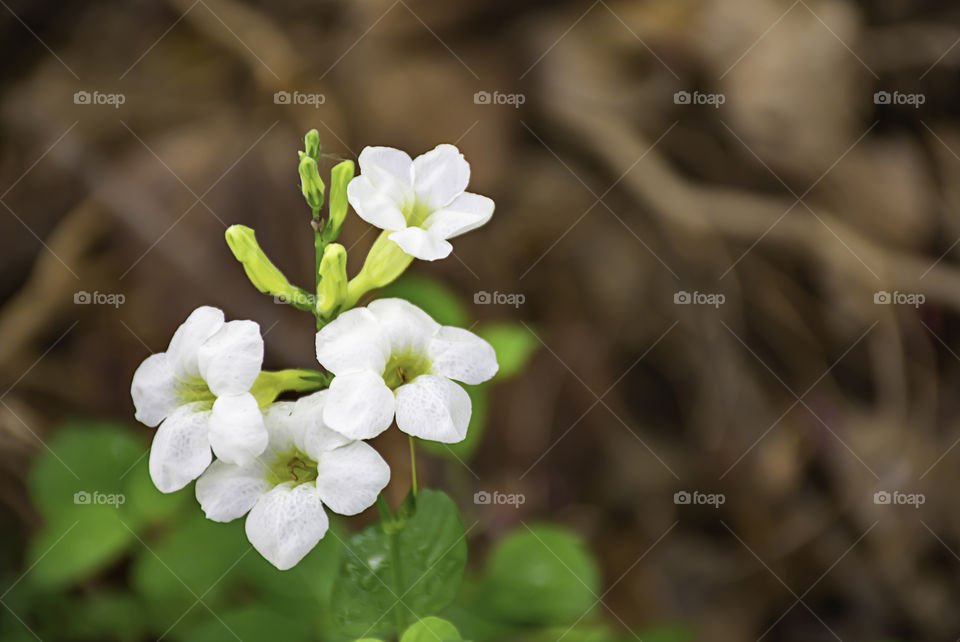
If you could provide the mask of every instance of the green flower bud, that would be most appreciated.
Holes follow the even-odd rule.
[[[285,276],[267,257],[256,240],[254,230],[244,225],[232,225],[226,231],[225,235],[227,243],[234,256],[243,266],[247,276],[253,285],[261,292],[279,297],[301,309],[311,310],[311,297],[307,292],[291,284]]]
[[[305,155],[311,158],[315,161],[319,162],[320,150],[321,146],[319,133],[316,129],[312,129],[304,136]]]
[[[345,309],[352,307],[366,293],[370,290],[386,286],[400,276],[412,262],[413,257],[404,252],[399,246],[388,238],[392,231],[386,230],[380,234],[368,253],[360,273],[348,283]]]
[[[343,303],[347,296],[346,251],[342,245],[334,243],[326,247],[319,268],[319,274],[320,278],[317,289],[317,310],[322,316],[327,317]]]
[[[354,176],[354,163],[350,161],[343,161],[333,168],[331,174],[331,184],[329,210],[329,219],[324,230],[324,238],[328,241],[336,240],[348,210],[347,187]]]
[[[309,156],[305,155],[301,159],[298,169],[301,177],[301,186],[302,192],[306,201],[316,216],[318,215],[324,201],[324,183],[320,177],[316,160]]]

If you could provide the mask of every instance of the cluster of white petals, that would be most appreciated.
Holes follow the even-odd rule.
[[[322,420],[324,404],[328,402],[329,391],[320,391],[294,402],[277,402],[265,411],[266,424],[270,435],[268,448],[257,459],[242,466],[216,460],[196,482],[196,496],[207,517],[213,521],[227,522],[247,514],[245,528],[249,541],[265,558],[281,570],[292,568],[325,536],[329,523],[324,506],[338,514],[354,515],[371,506],[390,479],[390,469],[378,453],[366,443],[349,439],[327,427]]]
[[[382,299],[371,302],[367,307],[349,310],[318,332],[316,338],[317,359],[323,367],[336,375],[330,386],[330,396],[323,412],[326,425],[355,440],[372,438],[387,429],[395,418],[399,430],[419,438],[448,443],[460,442],[465,438],[471,413],[471,401],[466,391],[453,380],[469,384],[479,384],[493,377],[499,368],[492,345],[476,335],[461,328],[440,325],[421,309],[403,299]]]
[[[491,219],[495,204],[490,198],[465,191],[470,179],[470,166],[456,147],[449,144],[442,144],[413,160],[403,151],[387,147],[365,147],[358,158],[361,173],[348,184],[348,200],[359,216],[374,226],[392,232],[389,238],[405,252],[415,258],[431,261],[447,257],[452,252],[452,246],[447,240],[478,228]]]
[[[212,461],[211,448],[219,459],[232,463],[247,463],[261,453],[267,445],[267,431],[257,402],[250,390],[260,373],[264,349],[258,323],[246,320],[225,322],[223,312],[216,308],[203,306],[194,310],[174,334],[166,352],[151,355],[139,367],[133,376],[131,392],[138,420],[151,427],[159,426],[151,447],[149,463],[150,474],[157,488],[164,492],[179,490],[201,474]]]
[[[150,451],[149,472],[161,492],[175,492],[196,479],[196,497],[209,520],[228,522],[246,515],[246,535],[254,547],[280,570],[295,566],[325,535],[330,525],[326,510],[352,516],[372,506],[390,478],[390,467],[365,440],[377,436],[395,421],[400,430],[423,439],[454,444],[465,439],[472,409],[469,395],[458,382],[471,385],[488,381],[499,370],[493,346],[468,330],[439,324],[421,309],[403,299],[384,299],[342,313],[316,333],[316,359],[334,377],[328,388],[293,401],[269,403],[264,390],[275,373],[260,378],[265,346],[257,322],[225,320],[222,310],[206,306],[195,309],[175,332],[166,351],[149,356],[134,373],[131,390],[138,421],[157,428]],[[495,210],[492,199],[466,192],[471,168],[454,145],[441,145],[414,159],[398,149],[367,146],[359,156],[360,173],[347,186],[348,200],[362,219],[391,232],[388,238],[412,257],[430,261],[448,256],[453,248],[447,240],[487,223]]]

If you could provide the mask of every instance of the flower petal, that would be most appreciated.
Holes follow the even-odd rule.
[[[397,355],[411,352],[425,355],[431,339],[442,327],[420,308],[404,299],[395,298],[373,300],[367,307],[377,319],[388,340],[392,354]]]
[[[209,425],[209,443],[218,458],[228,463],[242,465],[249,463],[265,451],[268,441],[268,435],[262,414],[253,395],[248,392],[238,395],[221,396],[214,402]]]
[[[286,453],[295,448],[298,438],[299,424],[293,420],[293,411],[296,404],[291,401],[280,401],[271,404],[261,410],[268,437],[268,449],[258,458],[265,461],[268,457],[268,451],[281,454]]]
[[[352,179],[347,188],[348,201],[362,219],[379,228],[387,230],[398,230],[406,227],[406,221],[402,209],[405,203],[405,193],[396,189],[377,189],[367,175],[360,175]]]
[[[318,476],[316,480],[316,488],[324,504],[334,512],[345,515],[353,515],[359,513],[374,504],[378,495],[390,480],[390,467],[374,448],[362,441],[354,441],[349,444],[322,454],[318,461]]]
[[[399,231],[395,231],[390,234],[389,239],[394,242],[407,254],[420,260],[431,261],[446,258],[452,252],[452,245],[434,232],[417,227],[409,227]]]
[[[298,427],[295,446],[299,450],[316,460],[325,452],[348,444],[351,440],[347,437],[329,428],[323,420],[323,410],[327,402],[329,390],[321,390],[297,400],[291,416],[292,423]]]
[[[198,479],[195,487],[196,497],[208,519],[219,522],[228,522],[238,518],[250,511],[259,498],[273,486],[266,478],[268,471],[265,465],[257,460],[246,466],[236,466],[215,460]]]
[[[395,401],[393,393],[387,386],[380,375],[371,371],[360,371],[337,376],[333,380],[329,388],[329,395],[323,410],[323,418],[326,424],[335,431],[352,439],[368,439],[376,436],[388,428],[393,420]]]
[[[320,330],[316,336],[316,349],[318,362],[329,371],[338,374],[359,370],[369,370],[382,372],[389,356],[389,346],[376,318],[370,311],[364,308],[356,308],[345,312]]]
[[[176,376],[181,378],[196,377],[200,374],[198,362],[198,352],[200,345],[221,328],[224,323],[224,313],[216,307],[202,306],[194,310],[176,331],[171,339],[167,352],[171,360],[171,365]]]
[[[192,403],[177,408],[158,428],[151,446],[149,458],[149,471],[154,484],[161,492],[168,493],[181,489],[202,474],[212,460],[208,436],[209,411],[203,409],[203,403]]]
[[[368,146],[363,149],[359,155],[358,162],[362,174],[368,176],[375,187],[381,187],[380,180],[384,174],[403,184],[409,185],[411,181],[411,169],[413,162],[407,153],[394,148],[379,146]]]
[[[424,227],[445,240],[455,237],[480,227],[488,222],[492,217],[495,207],[494,201],[488,197],[471,193],[463,193],[455,198],[453,202],[441,209],[434,212],[425,220]]]
[[[329,523],[320,497],[313,484],[302,484],[294,487],[291,481],[277,486],[262,496],[250,511],[245,524],[247,538],[260,554],[280,570],[286,570],[297,564],[325,536]]]
[[[485,340],[473,333],[461,328],[450,326],[443,326],[429,344],[428,354],[432,363],[431,373],[470,384],[478,384],[488,380],[494,376],[499,368],[494,348]]]
[[[259,325],[255,322],[247,320],[227,322],[214,334],[200,345],[198,355],[200,373],[212,392],[217,396],[243,393],[249,391],[259,374],[263,359],[264,347]]]
[[[432,150],[416,158],[413,162],[413,186],[418,199],[429,204],[430,209],[438,209],[444,207],[465,191],[470,179],[470,166],[456,147],[449,144],[441,144]]]
[[[144,360],[134,373],[131,386],[131,394],[136,411],[135,418],[150,427],[154,427],[171,414],[178,404],[178,398],[176,384],[169,358],[166,353],[156,353]]]
[[[396,418],[398,427],[404,432],[423,439],[447,443],[455,443],[461,441],[466,437],[471,411],[471,401],[465,390],[457,384],[444,377],[435,375],[421,375],[408,384],[399,387],[396,391]]]

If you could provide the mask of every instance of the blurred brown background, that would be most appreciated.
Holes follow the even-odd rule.
[[[694,623],[702,640],[948,640],[960,636],[960,514],[957,510],[960,269],[959,7],[932,1],[755,0],[527,1],[360,0],[322,2],[199,0],[70,3],[4,0],[0,15],[3,72],[0,105],[0,512],[5,527],[29,536],[38,521],[24,493],[23,476],[44,438],[66,416],[102,416],[133,423],[128,381],[140,360],[164,348],[174,328],[200,303],[221,306],[230,318],[256,318],[267,333],[267,368],[313,365],[310,321],[252,290],[222,239],[226,224],[247,223],[287,274],[310,283],[313,250],[295,168],[300,138],[309,127],[320,130],[328,167],[368,145],[391,145],[417,155],[444,141],[458,144],[473,167],[471,190],[494,197],[498,209],[490,225],[455,242],[456,258],[412,268],[452,284],[480,319],[522,319],[546,344],[522,378],[496,389],[487,437],[456,492],[462,500],[481,488],[526,494],[526,505],[485,514],[473,549],[521,520],[554,519],[582,531],[603,560],[607,608],[629,626],[667,620]],[[355,264],[375,235],[354,216],[343,233]],[[720,508],[675,504],[675,491],[725,494]],[[524,294],[523,306],[471,305],[478,291]],[[923,493],[922,507],[875,504],[875,491]],[[74,304],[79,291],[124,294],[123,306]],[[276,104],[275,92],[321,95],[323,104]],[[404,474],[404,443],[382,442],[397,476]],[[426,483],[457,486],[437,461],[426,465]],[[123,105],[97,104],[97,93],[122,95]],[[718,307],[701,303],[710,295],[724,295]]]

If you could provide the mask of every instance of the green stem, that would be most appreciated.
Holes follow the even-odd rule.
[[[418,496],[418,488],[417,473],[414,436],[409,436],[409,443],[411,467],[412,491],[414,497]]]

